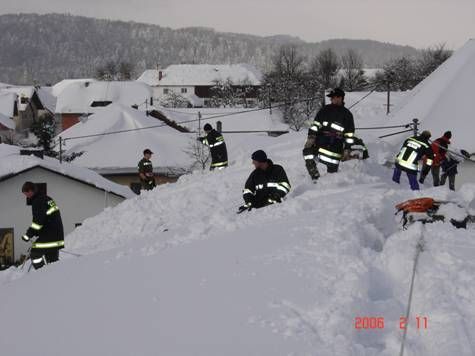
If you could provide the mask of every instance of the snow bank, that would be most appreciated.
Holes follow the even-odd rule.
[[[231,167],[219,172],[199,172],[181,177],[176,184],[160,186],[86,221],[66,238],[66,250],[82,254],[80,258],[64,255],[62,262],[28,274],[12,269],[0,273],[0,314],[10,323],[0,325],[0,347],[7,355],[30,355],[39,349],[45,354],[79,356],[86,354],[140,355],[333,355],[390,356],[399,352],[402,335],[399,323],[406,310],[416,244],[423,233],[426,244],[418,265],[405,356],[475,355],[475,309],[473,302],[475,295],[475,229],[458,230],[449,224],[413,225],[407,230],[401,230],[400,216],[394,216],[395,204],[411,198],[428,196],[472,207],[475,196],[475,184],[465,184],[457,194],[441,186],[412,193],[404,181],[400,186],[391,182],[391,170],[381,164],[380,157],[390,153],[390,147],[369,139],[371,159],[343,163],[339,174],[323,174],[316,186],[309,181],[301,154],[306,131],[273,138],[263,135],[229,136]],[[238,215],[234,212],[242,202],[241,189],[252,168],[249,156],[257,148],[265,149],[271,159],[286,168],[292,189],[284,203]],[[356,317],[384,317],[384,329],[355,329]],[[428,328],[417,328],[416,317],[427,318]],[[461,213],[455,204],[445,208],[452,215]],[[376,119],[362,115],[356,119],[366,123]],[[49,342],[52,330],[55,335],[54,342]],[[55,313],[47,309],[51,304]],[[35,322],[41,320],[41,329]]]
[[[390,120],[396,123],[404,123],[410,121],[414,118],[418,118],[421,122],[421,129],[426,129],[431,131],[434,137],[440,137],[446,130],[451,130],[453,134],[453,141],[457,146],[462,147],[470,152],[475,152],[475,141],[473,137],[473,103],[469,98],[473,88],[473,79],[475,75],[475,40],[471,39],[462,48],[457,51],[444,63],[428,77],[412,90],[411,94],[405,102],[401,103],[401,107]]]

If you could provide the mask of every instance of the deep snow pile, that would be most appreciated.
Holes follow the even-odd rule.
[[[409,192],[405,180],[400,187],[390,181],[391,170],[379,164],[378,159],[391,154],[381,144],[373,144],[380,151],[367,162],[352,161],[343,164],[338,175],[324,174],[316,186],[309,182],[301,155],[305,133],[295,133],[263,141],[262,146],[273,160],[286,168],[293,189],[284,203],[242,215],[234,214],[241,201],[241,189],[251,169],[249,155],[256,147],[243,147],[235,153],[232,166],[223,171],[198,173],[182,177],[176,184],[161,186],[87,221],[66,239],[67,249],[84,255],[78,258],[63,255],[63,262],[29,274],[13,269],[0,273],[0,314],[7,322],[0,326],[0,348],[5,355],[30,355],[36,353],[51,355],[323,355],[395,355],[399,350],[402,333],[398,320],[405,312],[416,244],[422,231],[420,224],[402,232],[398,216],[394,217],[394,205],[406,199],[426,195],[467,204],[475,198],[475,185],[467,185],[457,194],[442,188],[431,188],[418,193]],[[457,230],[449,224],[438,223],[425,226],[426,249],[420,258],[405,355],[475,355],[475,308],[472,301],[475,297],[475,229]],[[355,317],[385,317],[385,328],[378,330],[355,330]],[[427,330],[416,329],[416,315],[429,318]]]
[[[417,117],[421,122],[421,128],[431,130],[434,135],[440,135],[447,130],[451,130],[453,134],[453,141],[457,146],[462,147],[471,152],[475,152],[475,142],[472,131],[468,128],[473,127],[473,100],[461,100],[461,95],[471,93],[475,76],[475,39],[470,39],[463,47],[458,50],[429,76],[420,83],[411,91],[411,95],[401,102],[401,107],[390,120],[394,123],[404,123]]]

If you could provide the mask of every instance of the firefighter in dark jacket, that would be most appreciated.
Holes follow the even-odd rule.
[[[353,116],[349,110],[344,106],[344,98],[345,94],[342,89],[336,88],[330,92],[327,96],[331,98],[331,103],[321,108],[317,114],[313,123],[308,132],[308,137],[303,150],[303,154],[307,169],[312,179],[316,181],[320,176],[315,159],[327,166],[327,173],[334,173],[338,171],[339,164],[343,156],[344,150],[345,142],[350,145],[354,143],[354,133],[355,129]]]
[[[39,193],[35,184],[31,182],[25,182],[22,188],[23,193],[27,198],[27,204],[32,206],[32,223],[25,235],[22,236],[22,239],[27,242],[33,242],[31,247],[30,256],[32,264],[35,269],[41,268],[46,264],[58,261],[59,257],[59,250],[64,248],[64,237],[63,226],[60,211],[54,200],[46,195]],[[31,240],[36,236],[39,237],[34,241]]]
[[[269,159],[264,151],[258,150],[252,154],[252,158],[255,169],[250,175],[245,184],[243,192],[243,197],[245,204],[239,208],[239,213],[254,208],[260,208],[269,205],[282,202],[282,200],[289,191],[291,187],[285,171],[282,166],[275,164]]]
[[[428,173],[430,171],[432,172],[433,182],[434,186],[440,186],[440,169],[443,165],[446,160],[447,151],[450,144],[450,140],[452,136],[451,131],[446,131],[443,136],[439,138],[432,142],[431,147],[434,157],[432,165],[428,168],[426,168],[426,164],[424,161],[424,165],[419,181],[419,183],[423,184],[425,180],[427,174],[424,176],[424,172]]]
[[[426,157],[426,164],[423,169],[422,175],[426,176],[433,162],[433,153],[429,141],[431,134],[429,131],[423,131],[421,135],[412,137],[406,139],[399,153],[396,158],[394,171],[392,180],[399,184],[400,180],[401,172],[405,171],[408,177],[411,189],[414,190],[419,190],[419,186],[417,178],[418,169],[418,165],[424,156]]]
[[[212,160],[210,170],[219,169],[223,169],[228,166],[227,148],[225,143],[224,138],[221,133],[212,128],[212,126],[208,123],[204,125],[205,137],[198,137],[197,141],[199,141],[210,148],[210,151]]]
[[[144,190],[151,190],[155,188],[156,184],[151,159],[153,152],[149,149],[145,149],[143,152],[143,158],[139,161],[138,166],[138,170],[141,183]]]

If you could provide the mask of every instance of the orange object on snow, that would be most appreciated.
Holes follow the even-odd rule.
[[[396,205],[396,209],[399,211],[404,211],[405,213],[414,212],[424,213],[432,209],[437,208],[440,204],[432,198],[428,197],[422,197],[424,198],[411,199]]]

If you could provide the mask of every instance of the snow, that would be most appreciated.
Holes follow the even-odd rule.
[[[159,75],[159,70],[149,69],[143,72],[137,80],[137,81],[142,82],[150,86],[158,86],[159,84],[159,79],[158,81]]]
[[[109,101],[127,106],[138,105],[140,110],[145,110],[150,107],[150,99],[152,96],[150,87],[145,84],[134,81],[118,81],[104,82],[94,81],[92,82],[75,82],[67,84],[62,91],[57,88],[53,88],[53,93],[60,91],[57,98],[56,113],[73,113],[77,114],[86,113],[93,113],[97,111],[98,107],[90,107],[94,101]]]
[[[444,187],[424,188],[419,192],[410,191],[407,184],[396,185],[391,180],[391,170],[381,164],[381,158],[396,154],[393,148],[362,130],[370,146],[370,160],[343,162],[339,174],[327,174],[322,167],[322,176],[317,184],[310,183],[301,154],[306,132],[293,132],[276,138],[255,134],[247,136],[229,135],[231,163],[229,168],[216,172],[198,172],[180,177],[177,183],[159,186],[85,221],[83,225],[66,237],[66,251],[83,254],[79,258],[62,253],[62,262],[29,273],[13,268],[0,273],[0,315],[10,322],[0,324],[0,350],[7,355],[28,355],[36,353],[73,356],[94,355],[325,355],[387,356],[398,354],[402,337],[399,322],[406,309],[417,241],[424,235],[425,247],[419,258],[405,356],[475,355],[475,260],[475,228],[457,230],[450,224],[438,223],[401,228],[400,216],[394,216],[395,204],[412,198],[428,196],[474,208],[475,184],[466,184],[456,193]],[[257,148],[263,148],[272,160],[286,168],[292,189],[284,203],[238,215],[234,213],[242,202],[241,190],[252,168],[250,155]],[[386,121],[383,96],[372,96],[354,108],[357,126]],[[355,317],[384,317],[385,327],[379,330],[355,330]],[[428,318],[428,329],[416,328],[416,316]],[[456,204],[443,207],[454,216],[464,212]],[[347,96],[347,103],[355,102],[360,95]]]
[[[37,89],[37,93],[40,100],[45,108],[46,109],[52,113],[56,112],[55,111],[57,98],[53,95],[53,91],[52,87],[41,87]]]
[[[17,95],[13,93],[2,93],[1,88],[0,90],[0,113],[7,117],[12,118],[14,117],[14,113],[15,103],[17,99]]]
[[[401,103],[401,107],[391,119],[392,122],[400,123],[410,121],[414,118],[418,118],[421,122],[421,129],[427,129],[431,131],[434,137],[440,137],[446,130],[451,130],[453,134],[453,142],[470,152],[475,152],[475,141],[471,130],[466,128],[473,128],[473,103],[470,99],[475,76],[475,40],[471,39],[462,48],[458,50],[444,63],[428,77],[413,89],[411,94],[405,101]]]
[[[18,96],[18,110],[21,111],[25,111],[28,105],[28,102],[23,103],[22,104],[20,99],[23,97],[30,99],[32,98],[36,91],[35,87],[31,86],[6,86],[8,87],[0,88],[0,95],[8,93],[15,94]]]
[[[5,114],[0,113],[0,131],[2,128],[2,126],[8,129],[13,130],[14,130],[16,126],[14,121],[9,117],[4,115]]]
[[[58,160],[48,157],[41,159],[34,156],[20,156],[20,147],[4,144],[0,144],[0,180],[11,175],[16,174],[37,166],[52,170],[66,176],[91,184],[100,189],[128,198],[136,195],[128,188],[112,182],[104,178],[98,174],[90,170],[68,163],[63,162],[61,165]]]
[[[241,130],[262,131],[269,131],[273,130],[282,131],[289,131],[288,125],[282,123],[282,117],[279,111],[274,110],[272,115],[266,110],[255,111],[257,109],[229,108],[222,109],[218,108],[168,109],[170,108],[158,107],[159,111],[163,113],[166,117],[192,130],[197,130],[199,125],[198,118],[198,113],[202,114],[201,129],[207,122],[216,128],[216,122],[221,120],[223,127],[223,131],[237,131]]]
[[[59,135],[64,139],[81,136],[128,130],[132,130],[162,125],[166,126],[118,134],[98,136],[86,138],[66,140],[66,153],[86,151],[83,155],[75,159],[75,164],[93,169],[107,169],[126,168],[136,172],[138,162],[142,157],[142,153],[145,148],[151,149],[155,154],[152,160],[158,172],[183,171],[191,165],[191,161],[185,152],[191,139],[190,135],[183,134],[167,126],[162,122],[152,116],[148,116],[143,112],[117,104],[112,104],[106,107],[98,109],[93,115],[64,131]]]
[[[180,64],[178,65],[171,65],[162,71],[163,75],[162,80],[158,81],[159,75],[159,70],[147,70],[136,80],[145,83],[151,86],[213,86],[216,80],[223,81],[230,79],[236,85],[245,81],[252,85],[261,85],[262,73],[252,65],[246,64],[215,65],[207,64]]]
[[[66,88],[72,84],[81,84],[95,82],[96,80],[97,79],[87,78],[84,78],[80,79],[65,79],[55,84],[52,88],[52,95],[56,97],[58,97]]]

